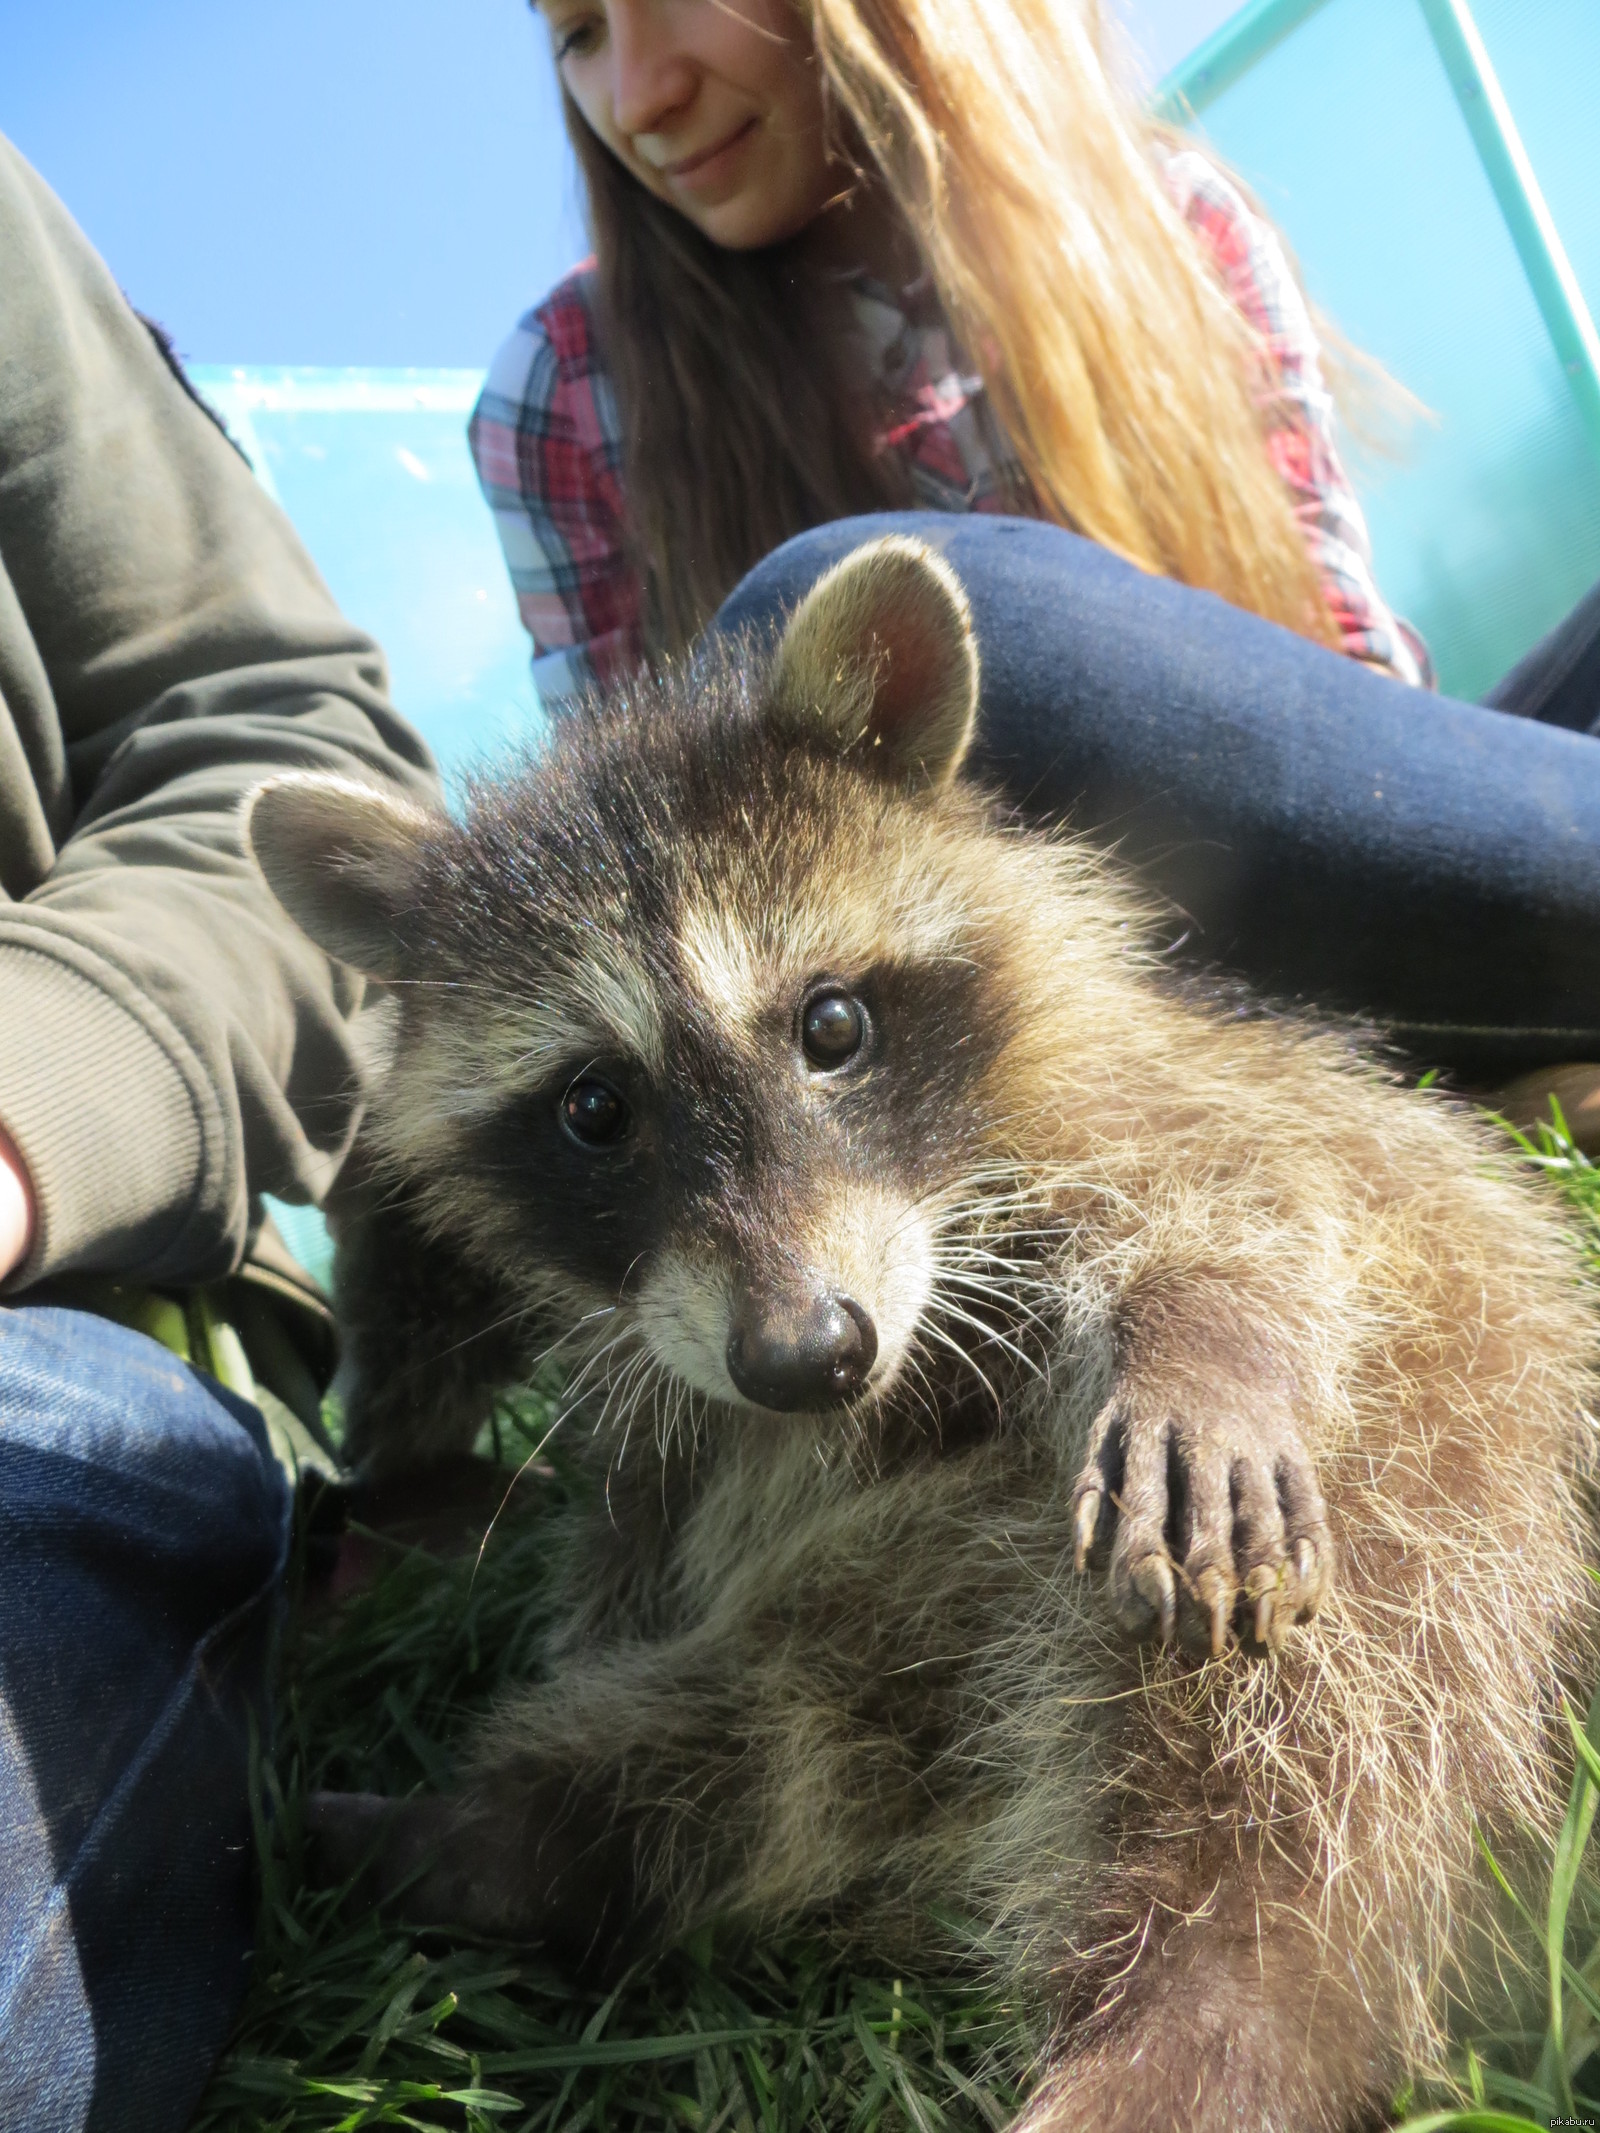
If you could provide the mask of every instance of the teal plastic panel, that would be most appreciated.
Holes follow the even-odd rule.
[[[473,371],[194,369],[194,382],[217,409],[291,519],[345,613],[375,637],[389,657],[395,703],[422,731],[450,778],[541,733],[543,722],[529,668],[530,644],[519,620],[492,521],[479,492],[464,433],[481,380]]]
[[[1397,464],[1352,448],[1352,468],[1368,512],[1382,590],[1428,637],[1446,690],[1478,696],[1600,576],[1600,474],[1557,359],[1415,0],[1329,0],[1207,108],[1197,129],[1250,183],[1293,244],[1312,297],[1354,343],[1370,352],[1432,409],[1435,423],[1416,426]],[[1474,11],[1591,309],[1600,307],[1600,198],[1582,162],[1600,82],[1600,6],[1593,0],[1474,0]]]
[[[315,1207],[292,1205],[264,1196],[267,1207],[290,1253],[326,1289],[332,1289],[335,1252],[332,1239],[321,1211]]]

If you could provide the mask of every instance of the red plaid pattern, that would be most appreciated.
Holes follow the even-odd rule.
[[[522,619],[534,643],[534,672],[542,697],[571,695],[596,679],[606,681],[638,660],[642,650],[642,587],[625,551],[620,426],[612,385],[595,347],[587,294],[594,264],[588,261],[563,280],[544,303],[527,316],[497,353],[469,425],[469,441],[481,485],[496,521]]]
[[[1231,297],[1260,339],[1264,359],[1260,391],[1270,457],[1290,493],[1302,532],[1317,570],[1345,653],[1386,669],[1412,684],[1435,686],[1431,659],[1420,635],[1386,606],[1375,584],[1367,523],[1339,459],[1334,432],[1334,406],[1322,375],[1319,347],[1303,293],[1289,267],[1275,230],[1251,210],[1236,188],[1198,151],[1184,150],[1166,159],[1165,178],[1179,209],[1212,258]]]
[[[547,703],[622,674],[642,656],[642,586],[626,549],[619,410],[592,328],[593,261],[578,266],[520,324],[496,355],[468,431],[481,486],[495,519],[524,623],[533,639],[535,680]],[[1227,290],[1260,338],[1269,452],[1291,495],[1345,651],[1414,684],[1432,685],[1431,663],[1419,637],[1386,607],[1374,584],[1367,526],[1336,452],[1333,412],[1307,307],[1275,234],[1203,155],[1187,148],[1165,159],[1164,176],[1179,210],[1214,260]],[[915,318],[882,287],[863,280],[855,295],[882,447],[904,451],[917,505],[948,510],[1003,510],[1014,459],[984,405],[982,380],[960,370],[943,321]]]

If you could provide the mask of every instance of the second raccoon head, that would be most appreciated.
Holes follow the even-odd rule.
[[[978,674],[965,602],[947,568],[914,543],[890,539],[847,558],[801,604],[770,661],[751,656],[575,722],[525,775],[479,794],[465,828],[419,816],[374,793],[317,779],[284,779],[255,796],[248,833],[267,880],[309,934],[332,952],[398,989],[401,1028],[389,1085],[376,1102],[379,1135],[394,1170],[414,1181],[441,1227],[572,1321],[625,1322],[652,1362],[680,1385],[734,1407],[816,1413],[886,1393],[910,1365],[936,1284],[942,1198],[983,1153],[985,1071],[1001,1041],[1008,1008],[972,931],[975,803],[944,798],[970,740]]]

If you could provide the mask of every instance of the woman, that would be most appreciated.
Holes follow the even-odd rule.
[[[1199,947],[1274,990],[1382,1018],[1419,1053],[1481,1077],[1600,1052],[1600,906],[1583,855],[1600,839],[1600,762],[1569,734],[1392,691],[1429,678],[1425,651],[1374,588],[1364,525],[1337,460],[1314,334],[1278,241],[1225,176],[1142,121],[1104,67],[1092,0],[706,0],[542,0],[593,220],[598,260],[563,282],[502,349],[473,422],[473,451],[499,523],[547,700],[686,644],[747,572],[728,618],[766,621],[862,530],[827,522],[918,506],[973,515],[930,525],[968,585],[984,654],[987,764],[1030,807],[1064,811],[1144,865],[1199,930]],[[1554,725],[1588,727],[1600,705],[1580,655],[1525,662],[1502,706]],[[1580,654],[1600,636],[1600,609],[1575,617]]]

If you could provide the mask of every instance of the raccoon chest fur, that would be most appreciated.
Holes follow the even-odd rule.
[[[351,1451],[376,1472],[470,1445],[496,1393],[553,1356],[566,1370],[562,1428],[594,1485],[566,1522],[546,1666],[483,1729],[458,1794],[396,1803],[327,1796],[317,1822],[334,1866],[372,1855],[414,1915],[520,1937],[600,1969],[716,1917],[762,1931],[805,1921],[894,1961],[977,1960],[1035,2003],[1047,2038],[1028,2133],[1355,2133],[1443,2051],[1445,2010],[1492,1967],[1493,1919],[1476,1847],[1553,1841],[1560,1689],[1593,1680],[1595,1611],[1586,1565],[1596,1315],[1572,1237],[1486,1129],[1433,1093],[1403,1089],[1344,1036],[1178,984],[1138,894],[1081,841],[1025,830],[959,775],[978,707],[978,663],[960,587],[927,549],[891,538],[851,556],[808,594],[775,645],[727,649],[574,715],[522,773],[479,789],[459,822],[321,778],[277,780],[253,797],[247,833],[268,882],[317,944],[392,990],[392,1042],[366,1126],[367,1202],[347,1219],[338,1271]]]
[[[551,1649],[552,1684],[505,1715],[499,1753],[542,1761],[574,1750],[573,1679],[599,1704],[597,1753],[612,1739],[607,1682],[630,1702],[657,1695],[673,1726],[717,1728],[716,1756],[685,1771],[675,1748],[636,1781],[646,1793],[695,1786],[697,1815],[739,1832],[737,1874],[707,1881],[695,1898],[697,1912],[761,1923],[822,1907],[839,1930],[914,1951],[925,1907],[989,1908],[999,1879],[1016,1891],[1044,1872],[1059,1877],[1099,1848],[1087,1775],[1099,1752],[1092,1697],[1122,1683],[1126,1653],[1096,1616],[1071,1560],[1073,1469],[1016,1431],[861,1471],[797,1428],[779,1440],[757,1431],[715,1449],[665,1523],[657,1476],[609,1477],[608,1504],[575,1523],[563,1546],[562,1629]]]

